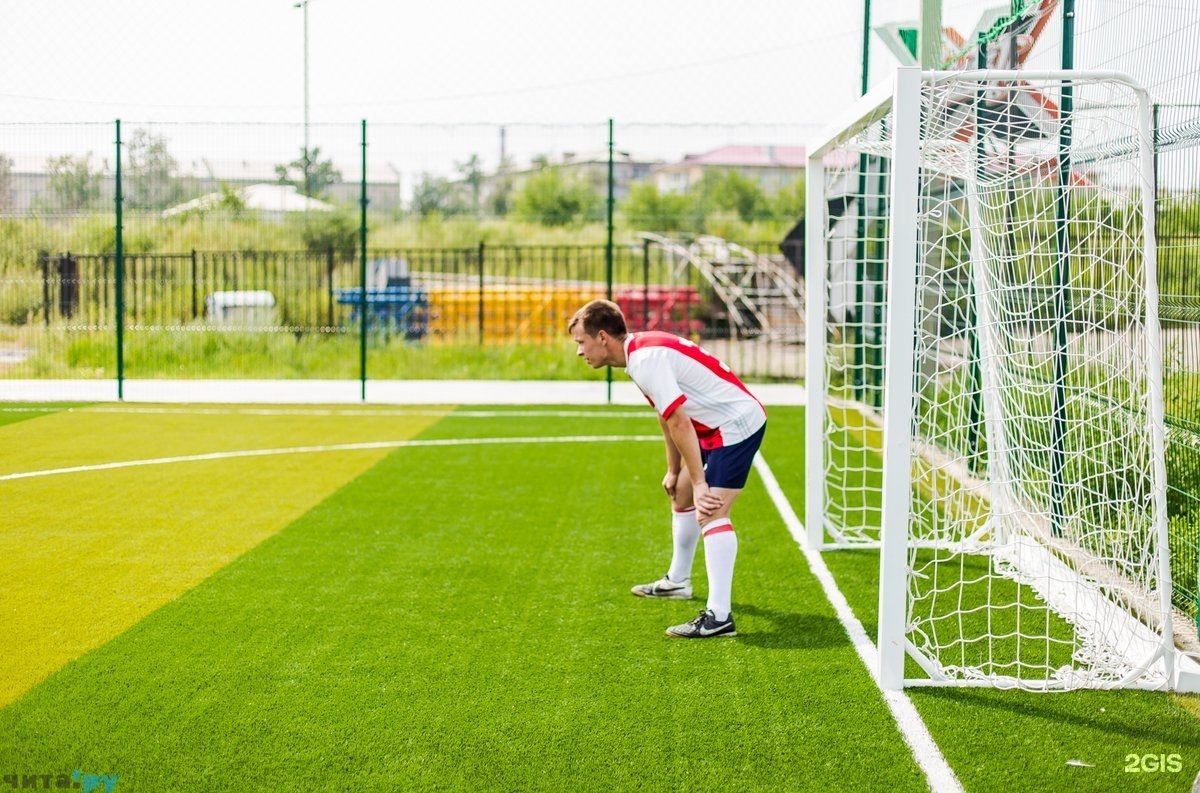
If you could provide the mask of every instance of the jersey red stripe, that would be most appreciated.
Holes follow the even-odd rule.
[[[717,377],[738,388],[761,404],[735,374],[717,358],[690,341],[666,332],[658,331],[645,331],[632,334],[627,351],[628,355],[639,349],[650,347],[665,347],[680,353],[704,366]]]
[[[662,418],[667,419],[674,413],[676,409],[684,403],[687,399],[685,395],[681,394],[677,399],[668,406],[666,408],[662,413]]]

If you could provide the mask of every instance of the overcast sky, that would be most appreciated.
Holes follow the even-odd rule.
[[[623,135],[624,148],[658,157],[705,149],[712,141],[801,145],[859,94],[862,0],[611,0],[599,4],[572,0],[309,0],[308,12],[309,110],[312,124],[339,123],[346,128],[322,133],[312,142],[337,157],[344,171],[354,162],[359,118],[373,125],[490,122],[537,124],[671,123],[776,124],[777,128],[733,134],[668,135],[678,151],[656,149],[653,133]],[[304,117],[304,14],[291,0],[0,0],[0,122],[86,121],[163,122],[267,122],[299,125]],[[496,129],[453,126],[432,131],[428,144],[406,133],[403,146],[387,149],[387,134],[373,133],[372,171],[443,169],[477,151],[492,166],[500,155]],[[222,154],[213,132],[189,152],[190,127],[168,129],[173,154],[198,169],[199,157],[279,162],[279,146],[268,133],[241,133]],[[605,140],[589,127],[578,141],[567,129],[538,134],[555,138],[521,143],[533,131],[509,128],[508,152],[600,149]],[[1010,0],[947,0],[946,23],[970,32],[982,10]],[[919,0],[872,0],[873,23],[917,19]],[[66,149],[107,151],[112,133],[98,126],[94,142],[80,130]],[[892,62],[877,39],[873,40],[873,71],[881,77]],[[8,140],[0,148],[20,155],[21,141]],[[46,132],[30,131],[30,145],[40,146]]]
[[[310,115],[313,121],[529,121],[727,121],[819,124],[857,94],[863,4],[858,0],[614,0],[598,4],[571,0],[400,0],[309,0]],[[303,117],[303,12],[290,0],[43,0],[36,2],[6,0],[0,34],[0,105],[6,120],[219,120],[296,121]],[[873,0],[874,22],[917,17],[917,0]],[[1009,0],[956,0],[947,15],[970,28],[981,9]]]

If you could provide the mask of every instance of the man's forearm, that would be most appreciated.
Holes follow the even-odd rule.
[[[672,437],[671,431],[666,421],[660,417],[659,420],[664,440],[666,456],[669,471],[677,473],[681,470],[682,460],[679,450]]]
[[[704,481],[703,465],[701,459],[699,443],[693,425],[681,407],[675,411],[665,423],[670,443],[674,445],[676,454],[680,457],[682,463],[688,470],[690,479],[695,483]]]

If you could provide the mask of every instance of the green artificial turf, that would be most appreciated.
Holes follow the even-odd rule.
[[[72,659],[109,641],[296,519],[389,453],[385,448],[349,449],[298,454],[187,460],[189,456],[219,452],[322,446],[383,439],[404,440],[434,422],[442,411],[383,415],[267,410],[256,413],[216,406],[198,410],[151,406],[100,407],[40,413],[38,419],[0,426],[0,475],[48,473],[0,482],[0,619],[6,652],[0,650],[0,706],[6,705]],[[123,462],[164,460],[161,464],[121,466]],[[79,466],[114,464],[119,467],[86,471]]]
[[[1059,791],[1188,790],[1200,769],[1200,723],[1185,706],[1199,697],[1146,691],[1080,691],[1046,694],[973,688],[911,688],[907,690],[942,751],[968,791]],[[876,636],[878,621],[877,587],[878,555],[875,551],[851,550],[824,553],[824,558],[854,610],[872,637]],[[1125,771],[1131,756],[1178,755],[1180,771]],[[1073,759],[1093,766],[1067,765]]]
[[[735,602],[740,637],[706,643],[667,639],[662,629],[691,617],[701,604],[634,599],[628,586],[661,574],[669,555],[668,505],[660,489],[662,450],[657,442],[400,448],[277,535],[109,643],[67,666],[0,713],[0,769],[120,774],[119,793],[141,790],[528,790],[685,790],[924,789],[922,778],[876,690],[757,480],[734,511],[741,544]],[[427,430],[422,438],[657,433],[649,410],[643,419],[447,418]]]
[[[1189,790],[1200,768],[1200,695],[1141,691],[1081,691],[1045,694],[972,688],[909,688],[908,693],[948,761],[967,791],[1062,791]],[[827,551],[821,555],[872,640],[877,637],[879,556],[874,550]],[[803,515],[803,408],[773,408],[771,432],[776,443],[768,452],[768,460],[798,514]],[[1178,770],[1145,770],[1163,766],[1162,757],[1177,759]],[[1022,602],[1028,603],[1028,591],[1022,588]],[[919,676],[911,662],[907,673]]]
[[[647,601],[629,595],[629,585],[661,575],[669,556],[668,506],[659,486],[664,462],[660,441],[400,447],[296,521],[109,642],[71,662],[0,712],[0,779],[9,774],[119,774],[116,791],[379,790],[922,790],[926,783],[871,680],[755,474],[734,512],[740,547],[734,598],[739,637],[700,643],[667,639],[663,627],[690,618],[703,602]],[[1200,723],[1193,715],[1196,697],[1134,691],[1045,694],[979,689],[908,689],[934,738],[968,791],[1187,790],[1200,765]],[[420,433],[421,440],[659,434],[650,409],[594,409],[595,417],[520,415],[529,409],[501,408],[499,418],[478,417],[474,407],[444,417]],[[803,409],[772,408],[764,454],[797,513],[803,515]],[[876,632],[878,555],[866,550],[823,554],[839,585],[872,638]],[[169,419],[96,414],[95,422],[115,422],[132,448],[168,433]],[[1180,771],[1150,771],[1146,757],[1179,755]],[[241,520],[239,513],[209,493],[221,520]],[[701,599],[706,589],[701,557],[693,574]],[[93,461],[101,445],[91,442],[79,451]],[[34,469],[32,440],[21,467]],[[369,436],[366,417],[352,440]],[[123,492],[136,496],[123,468]],[[188,431],[204,437],[192,416]],[[148,437],[134,438],[140,420]]]

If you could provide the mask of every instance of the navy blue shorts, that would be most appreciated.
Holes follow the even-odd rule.
[[[705,478],[709,487],[740,489],[744,488],[755,456],[764,438],[766,425],[747,439],[733,445],[710,450],[701,450],[701,455],[705,470]]]

